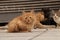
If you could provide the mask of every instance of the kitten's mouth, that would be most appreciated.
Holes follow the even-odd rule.
[[[28,24],[32,24],[34,22],[32,21],[27,20],[29,21],[27,21],[26,19],[25,23]]]
[[[33,22],[26,22],[27,24],[31,24]]]
[[[58,16],[53,16],[53,18],[58,19]]]

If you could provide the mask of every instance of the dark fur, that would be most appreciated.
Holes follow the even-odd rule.
[[[56,26],[57,25],[55,21],[54,21],[52,16],[53,16],[52,10],[48,8],[43,8],[42,10],[44,13],[44,17],[45,15],[46,20],[42,22],[41,23],[45,25],[55,25]]]

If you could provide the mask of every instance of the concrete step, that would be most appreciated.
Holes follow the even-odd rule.
[[[42,35],[40,35],[40,36],[33,39],[31,40],[60,40],[60,29],[52,29],[50,30],[49,30]]]
[[[8,33],[7,30],[0,30],[0,40],[27,40],[31,39],[36,36],[40,34],[41,34],[47,30],[45,29],[33,29],[32,32],[28,32],[16,33]]]

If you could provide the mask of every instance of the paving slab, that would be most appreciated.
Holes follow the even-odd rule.
[[[32,32],[28,32],[18,33],[8,33],[7,30],[0,30],[0,40],[28,40],[36,36],[37,35],[41,34],[43,32],[47,30],[45,29],[33,29]]]
[[[48,29],[48,31],[41,35],[31,40],[60,40],[60,29]]]

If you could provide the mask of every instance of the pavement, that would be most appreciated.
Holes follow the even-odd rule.
[[[52,28],[53,29],[49,28],[51,29],[47,28],[49,29],[33,29],[32,32],[27,32],[15,33],[8,33],[6,29],[2,30],[0,30],[0,40],[60,40],[60,29]]]

